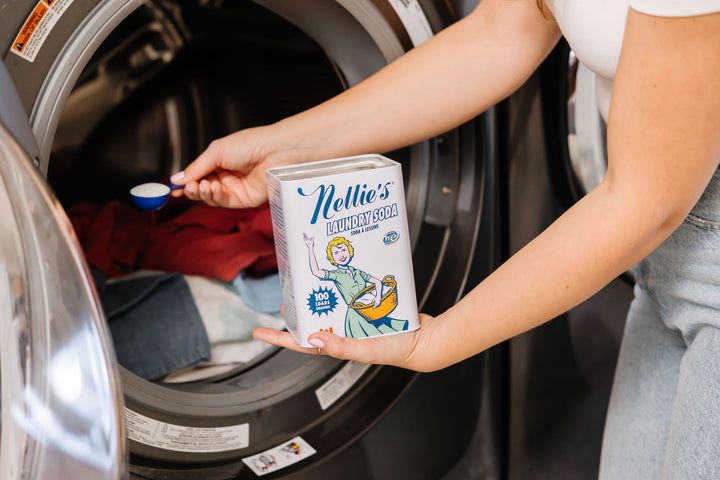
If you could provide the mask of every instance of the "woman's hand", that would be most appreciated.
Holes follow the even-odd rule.
[[[422,351],[416,348],[421,342],[433,318],[424,314],[420,314],[421,328],[410,332],[359,339],[338,336],[328,332],[321,332],[313,333],[308,340],[311,344],[316,345],[316,349],[301,347],[287,331],[282,331],[261,327],[254,330],[252,335],[257,339],[302,353],[315,354],[321,354],[344,360],[352,360],[364,363],[392,365],[419,371],[427,370],[416,355],[422,355]]]
[[[206,150],[182,172],[177,173],[170,178],[173,183],[186,186],[183,190],[175,190],[170,194],[176,197],[184,195],[193,200],[202,201],[210,205],[231,208],[243,208],[259,206],[268,199],[265,174],[265,170],[274,166],[296,163],[304,160],[298,146],[288,142],[275,141],[272,137],[272,132],[279,133],[276,126],[266,126],[242,130],[212,142]]]

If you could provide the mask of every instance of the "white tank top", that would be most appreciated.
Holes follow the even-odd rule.
[[[629,7],[643,13],[658,16],[674,17],[698,15],[720,11],[720,0],[546,0],[546,4],[555,18],[566,40],[579,60],[597,75],[596,85],[599,110],[607,121],[613,79],[619,58],[627,13]]]

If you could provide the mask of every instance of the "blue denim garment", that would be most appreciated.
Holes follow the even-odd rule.
[[[682,225],[664,242],[636,267],[637,285],[629,313],[618,362],[606,424],[600,470],[600,479],[650,479],[687,480],[720,479],[720,172],[716,172],[700,200]]]
[[[157,378],[210,359],[210,346],[205,328],[185,278],[177,273],[141,274],[107,283],[94,272],[95,279],[112,336],[119,364],[135,374],[146,379]]]

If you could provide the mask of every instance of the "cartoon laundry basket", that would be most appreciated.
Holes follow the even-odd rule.
[[[366,304],[361,302],[361,298],[365,295],[375,290],[375,285],[370,285],[358,293],[353,299],[350,306],[353,309],[369,322],[376,321],[388,316],[398,305],[397,284],[393,275],[385,275],[382,281],[383,286],[388,288],[386,293],[382,295],[381,302],[377,307],[371,302]]]

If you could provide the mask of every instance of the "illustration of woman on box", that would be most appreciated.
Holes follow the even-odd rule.
[[[388,294],[383,295],[383,282],[395,286],[393,277],[386,277],[381,280],[349,265],[354,255],[354,250],[348,239],[341,237],[336,237],[329,242],[326,250],[328,260],[338,268],[332,270],[320,269],[314,251],[314,238],[303,234],[304,240],[308,248],[310,269],[313,275],[322,280],[333,281],[348,307],[345,320],[345,337],[361,338],[403,331],[408,328],[408,321],[395,319],[387,316],[397,304],[397,299]],[[362,303],[363,292],[368,293],[375,291],[375,296],[372,302],[367,304]]]

